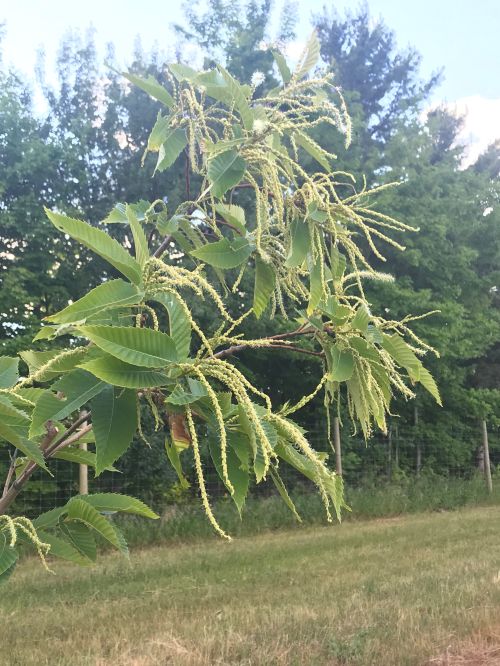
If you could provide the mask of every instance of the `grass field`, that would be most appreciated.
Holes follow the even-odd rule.
[[[500,637],[494,638],[500,627],[500,507],[485,507],[446,513],[419,514],[400,518],[245,537],[227,543],[217,540],[132,551],[131,566],[117,555],[105,554],[94,570],[56,564],[57,576],[46,574],[35,560],[25,560],[0,594],[0,664],[7,666],[51,665],[142,666],[165,664],[246,664],[250,665],[293,664],[367,664],[381,666],[420,664],[495,664],[500,657]]]

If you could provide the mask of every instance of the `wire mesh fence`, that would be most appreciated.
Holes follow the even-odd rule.
[[[342,468],[346,486],[357,489],[367,485],[399,482],[403,477],[407,483],[430,472],[441,477],[469,478],[483,471],[484,461],[480,426],[458,427],[437,432],[427,430],[425,426],[414,427],[393,422],[387,435],[378,432],[366,445],[363,439],[344,429],[341,434]],[[183,490],[165,455],[163,433],[157,433],[151,440],[150,448],[140,441],[135,441],[125,456],[117,465],[116,471],[107,471],[95,479],[92,470],[88,471],[89,492],[115,492],[124,493],[140,498],[160,511],[169,505],[195,501],[197,496],[194,467],[188,451],[184,457],[186,476],[192,482],[189,490]],[[33,516],[65,503],[73,496],[79,493],[79,466],[62,460],[53,460],[50,465],[51,476],[42,470],[37,471],[16,501],[13,511]],[[315,450],[329,452],[332,467],[336,464],[324,423],[316,422],[309,425],[308,436]],[[303,477],[292,468],[282,464],[279,472],[290,491],[298,489],[302,492],[314,491],[314,486],[304,481]],[[205,454],[206,481],[209,494],[214,500],[227,495],[227,491]],[[490,461],[493,471],[500,466],[500,428],[489,430]],[[249,491],[254,496],[267,496],[276,492],[272,483],[254,484]],[[0,450],[0,479],[5,477],[12,451],[2,446]]]

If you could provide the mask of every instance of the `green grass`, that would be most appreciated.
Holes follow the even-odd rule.
[[[347,487],[347,501],[353,511],[344,513],[343,521],[362,520],[373,518],[392,517],[415,512],[457,509],[465,506],[488,505],[500,505],[500,483],[495,483],[493,495],[489,496],[483,479],[478,477],[470,480],[447,478],[428,474],[417,480],[409,479],[394,484],[367,484],[359,488]],[[305,521],[300,526],[279,496],[247,499],[242,521],[230,497],[214,502],[214,511],[220,523],[229,534],[236,536],[249,536],[282,529],[301,529],[316,525],[326,525],[325,512],[319,494],[309,488],[307,492],[292,493],[298,511]],[[151,545],[165,543],[177,543],[213,537],[213,530],[198,502],[169,506],[162,513],[161,522],[138,520],[128,517],[119,522],[130,545]]]
[[[8,585],[0,590],[1,663],[10,666],[50,665],[139,666],[167,664],[326,665],[344,664],[398,666],[428,663],[429,658],[455,653],[473,632],[480,636],[500,625],[500,507],[481,507],[445,513],[408,515],[404,517],[257,535],[228,543],[215,539],[132,551],[131,567],[117,555],[105,554],[93,570],[56,563],[57,576],[47,575],[33,559],[23,561]]]

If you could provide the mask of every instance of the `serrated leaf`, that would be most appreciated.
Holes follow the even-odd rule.
[[[368,329],[368,324],[370,320],[371,316],[365,304],[361,304],[356,311],[355,315],[351,322],[351,327],[362,332],[362,333],[366,333]]]
[[[104,356],[82,364],[81,368],[91,373],[104,382],[121,387],[138,389],[172,385],[172,380],[165,373],[152,369],[146,369],[142,367],[126,363],[112,356]]]
[[[173,106],[174,102],[173,98],[167,90],[151,75],[146,78],[140,77],[134,74],[128,73],[122,73],[123,76],[133,84],[138,87],[156,100],[159,101],[169,108]]]
[[[277,65],[284,84],[288,84],[291,78],[291,72],[285,59],[283,55],[278,51],[273,50],[272,53]]]
[[[319,262],[317,261],[312,264],[312,259],[309,263],[309,300],[307,308],[307,314],[310,316],[318,306],[323,296],[323,285],[321,279],[321,267]]]
[[[4,531],[0,531],[0,584],[5,583],[12,573],[16,565],[18,558],[18,554],[15,548],[10,546],[7,535]]]
[[[296,518],[298,522],[303,522],[293,502],[286,489],[285,485],[282,480],[277,470],[270,467],[270,474],[273,481],[280,495],[290,510]]]
[[[246,226],[245,213],[244,209],[239,206],[233,204],[217,203],[214,207],[216,212],[226,221],[244,235],[246,232]]]
[[[134,241],[136,260],[142,270],[149,257],[149,252],[147,239],[143,228],[141,224],[138,220],[132,208],[127,205],[126,211],[127,219],[131,229]]]
[[[157,152],[166,139],[170,131],[170,117],[161,115],[159,111],[155,124],[152,129],[148,138],[147,150],[153,152]]]
[[[152,519],[159,519],[159,516],[153,511],[143,502],[133,497],[116,493],[98,493],[79,497],[81,500],[89,504],[99,511],[108,511],[133,514]]]
[[[90,451],[89,451],[74,447],[69,447],[60,450],[53,454],[52,457],[74,463],[87,465],[93,468],[96,466],[96,454]],[[107,469],[116,471],[111,466]]]
[[[197,71],[190,67],[184,64],[180,63],[174,63],[168,65],[169,69],[177,80],[177,81],[181,82],[185,80],[190,81],[194,80],[198,73]]]
[[[71,521],[73,522],[60,522],[59,526],[61,530],[77,550],[86,558],[91,562],[95,562],[97,555],[97,550],[94,536],[87,526],[79,522]]]
[[[275,271],[273,266],[264,262],[257,256],[255,264],[255,279],[253,305],[254,314],[258,320],[266,308],[275,287],[276,276]]]
[[[152,329],[142,328],[99,326],[81,326],[78,330],[101,349],[122,361],[134,365],[155,368],[159,368],[176,361],[178,357],[175,345],[171,337],[164,333]]]
[[[442,407],[442,402],[437,384],[429,371],[421,364],[419,375],[419,381],[422,385],[435,399],[438,404]]]
[[[231,496],[241,516],[241,512],[244,506],[249,486],[249,474],[247,470],[242,469],[240,461],[235,453],[231,448],[227,448],[226,452],[228,477],[233,487],[234,491]],[[219,477],[225,483],[222,467],[222,460],[219,440],[212,434],[208,439],[210,453]]]
[[[231,269],[239,266],[247,260],[252,252],[252,248],[246,238],[237,238],[232,241],[224,238],[219,241],[208,243],[195,250],[191,251],[191,255],[203,262],[221,269]]]
[[[193,403],[202,398],[207,396],[207,390],[198,380],[191,380],[189,383],[189,390],[185,390],[181,385],[177,385],[169,396],[165,400],[166,403],[176,405],[184,405]]]
[[[208,164],[207,176],[211,184],[211,190],[214,197],[218,198],[222,198],[227,191],[238,184],[241,180],[246,170],[246,161],[234,150],[229,150],[218,155],[211,159]]]
[[[103,231],[95,228],[85,222],[68,217],[51,211],[45,208],[47,216],[57,229],[67,234],[106,260],[135,284],[139,284],[142,280],[141,269],[139,265],[136,261],[118,242]]]
[[[54,556],[81,566],[91,566],[93,562],[76,549],[72,544],[65,540],[50,533],[38,530],[38,535],[41,540],[51,546],[50,551],[50,555]]]
[[[313,67],[317,64],[320,54],[320,44],[315,30],[311,35],[297,65],[293,75],[295,79],[299,80],[308,74]]]
[[[70,500],[67,505],[67,519],[79,521],[95,531],[119,550],[122,550],[122,544],[115,531],[109,521],[103,516],[89,503],[77,497]]]
[[[159,148],[159,153],[157,163],[155,170],[162,172],[171,166],[182,152],[188,143],[186,132],[183,128],[175,128],[170,130],[161,146]]]
[[[119,278],[108,281],[94,288],[83,297],[65,308],[56,314],[46,317],[47,320],[61,324],[80,322],[95,314],[106,310],[135,305],[141,302],[144,295],[136,286]]]
[[[399,365],[405,368],[413,381],[418,381],[420,376],[420,372],[422,365],[420,361],[414,353],[404,341],[397,333],[390,336],[386,334],[382,334],[382,346]]]
[[[108,386],[102,391],[96,400],[91,403],[93,431],[95,436],[96,461],[96,477],[122,456],[131,443],[137,427],[136,391]]]
[[[45,423],[50,420],[55,421],[63,420],[75,410],[79,409],[97,394],[104,389],[105,383],[83,369],[77,368],[55,383],[52,388],[64,395],[64,399],[59,399],[52,391],[48,391],[41,396],[37,402],[33,411],[32,422],[30,429],[30,438],[34,437],[43,432]]]
[[[175,345],[178,354],[179,360],[184,360],[189,357],[191,342],[191,325],[189,320],[178,296],[171,292],[159,292],[153,294],[151,298],[160,303],[165,307],[168,313],[169,321],[169,333]]]
[[[19,359],[14,357],[2,356],[0,358],[0,388],[6,389],[10,388],[16,384],[18,380],[18,369]]]
[[[244,91],[244,87],[226,71],[223,67],[219,66],[219,70],[225,80],[231,95],[234,101],[234,105],[240,115],[244,127],[247,131],[251,131],[253,126],[253,114]]]
[[[190,485],[183,473],[180,457],[180,453],[179,449],[173,441],[171,442],[167,436],[165,439],[165,448],[167,456],[178,477],[180,483],[182,487],[186,489],[190,487]]]
[[[301,147],[323,167],[327,172],[331,172],[331,166],[327,158],[321,148],[319,144],[306,134],[304,132],[298,131],[294,133],[293,137],[297,145]]]
[[[340,382],[348,380],[351,378],[354,370],[354,359],[351,351],[339,349],[337,346],[333,345],[325,348],[328,365],[328,380],[333,381]]]
[[[291,268],[301,266],[305,259],[310,248],[310,239],[309,228],[307,224],[301,220],[294,219],[291,224],[291,245],[288,256],[285,263],[286,266]]]

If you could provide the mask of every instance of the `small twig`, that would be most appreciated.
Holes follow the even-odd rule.
[[[159,246],[153,253],[152,257],[159,257],[167,250],[172,237],[170,234],[168,237],[167,235]]]
[[[15,471],[16,459],[17,459],[18,449],[15,449],[13,453],[10,458],[10,465],[5,482],[3,490],[2,497],[4,497],[7,493]]]

